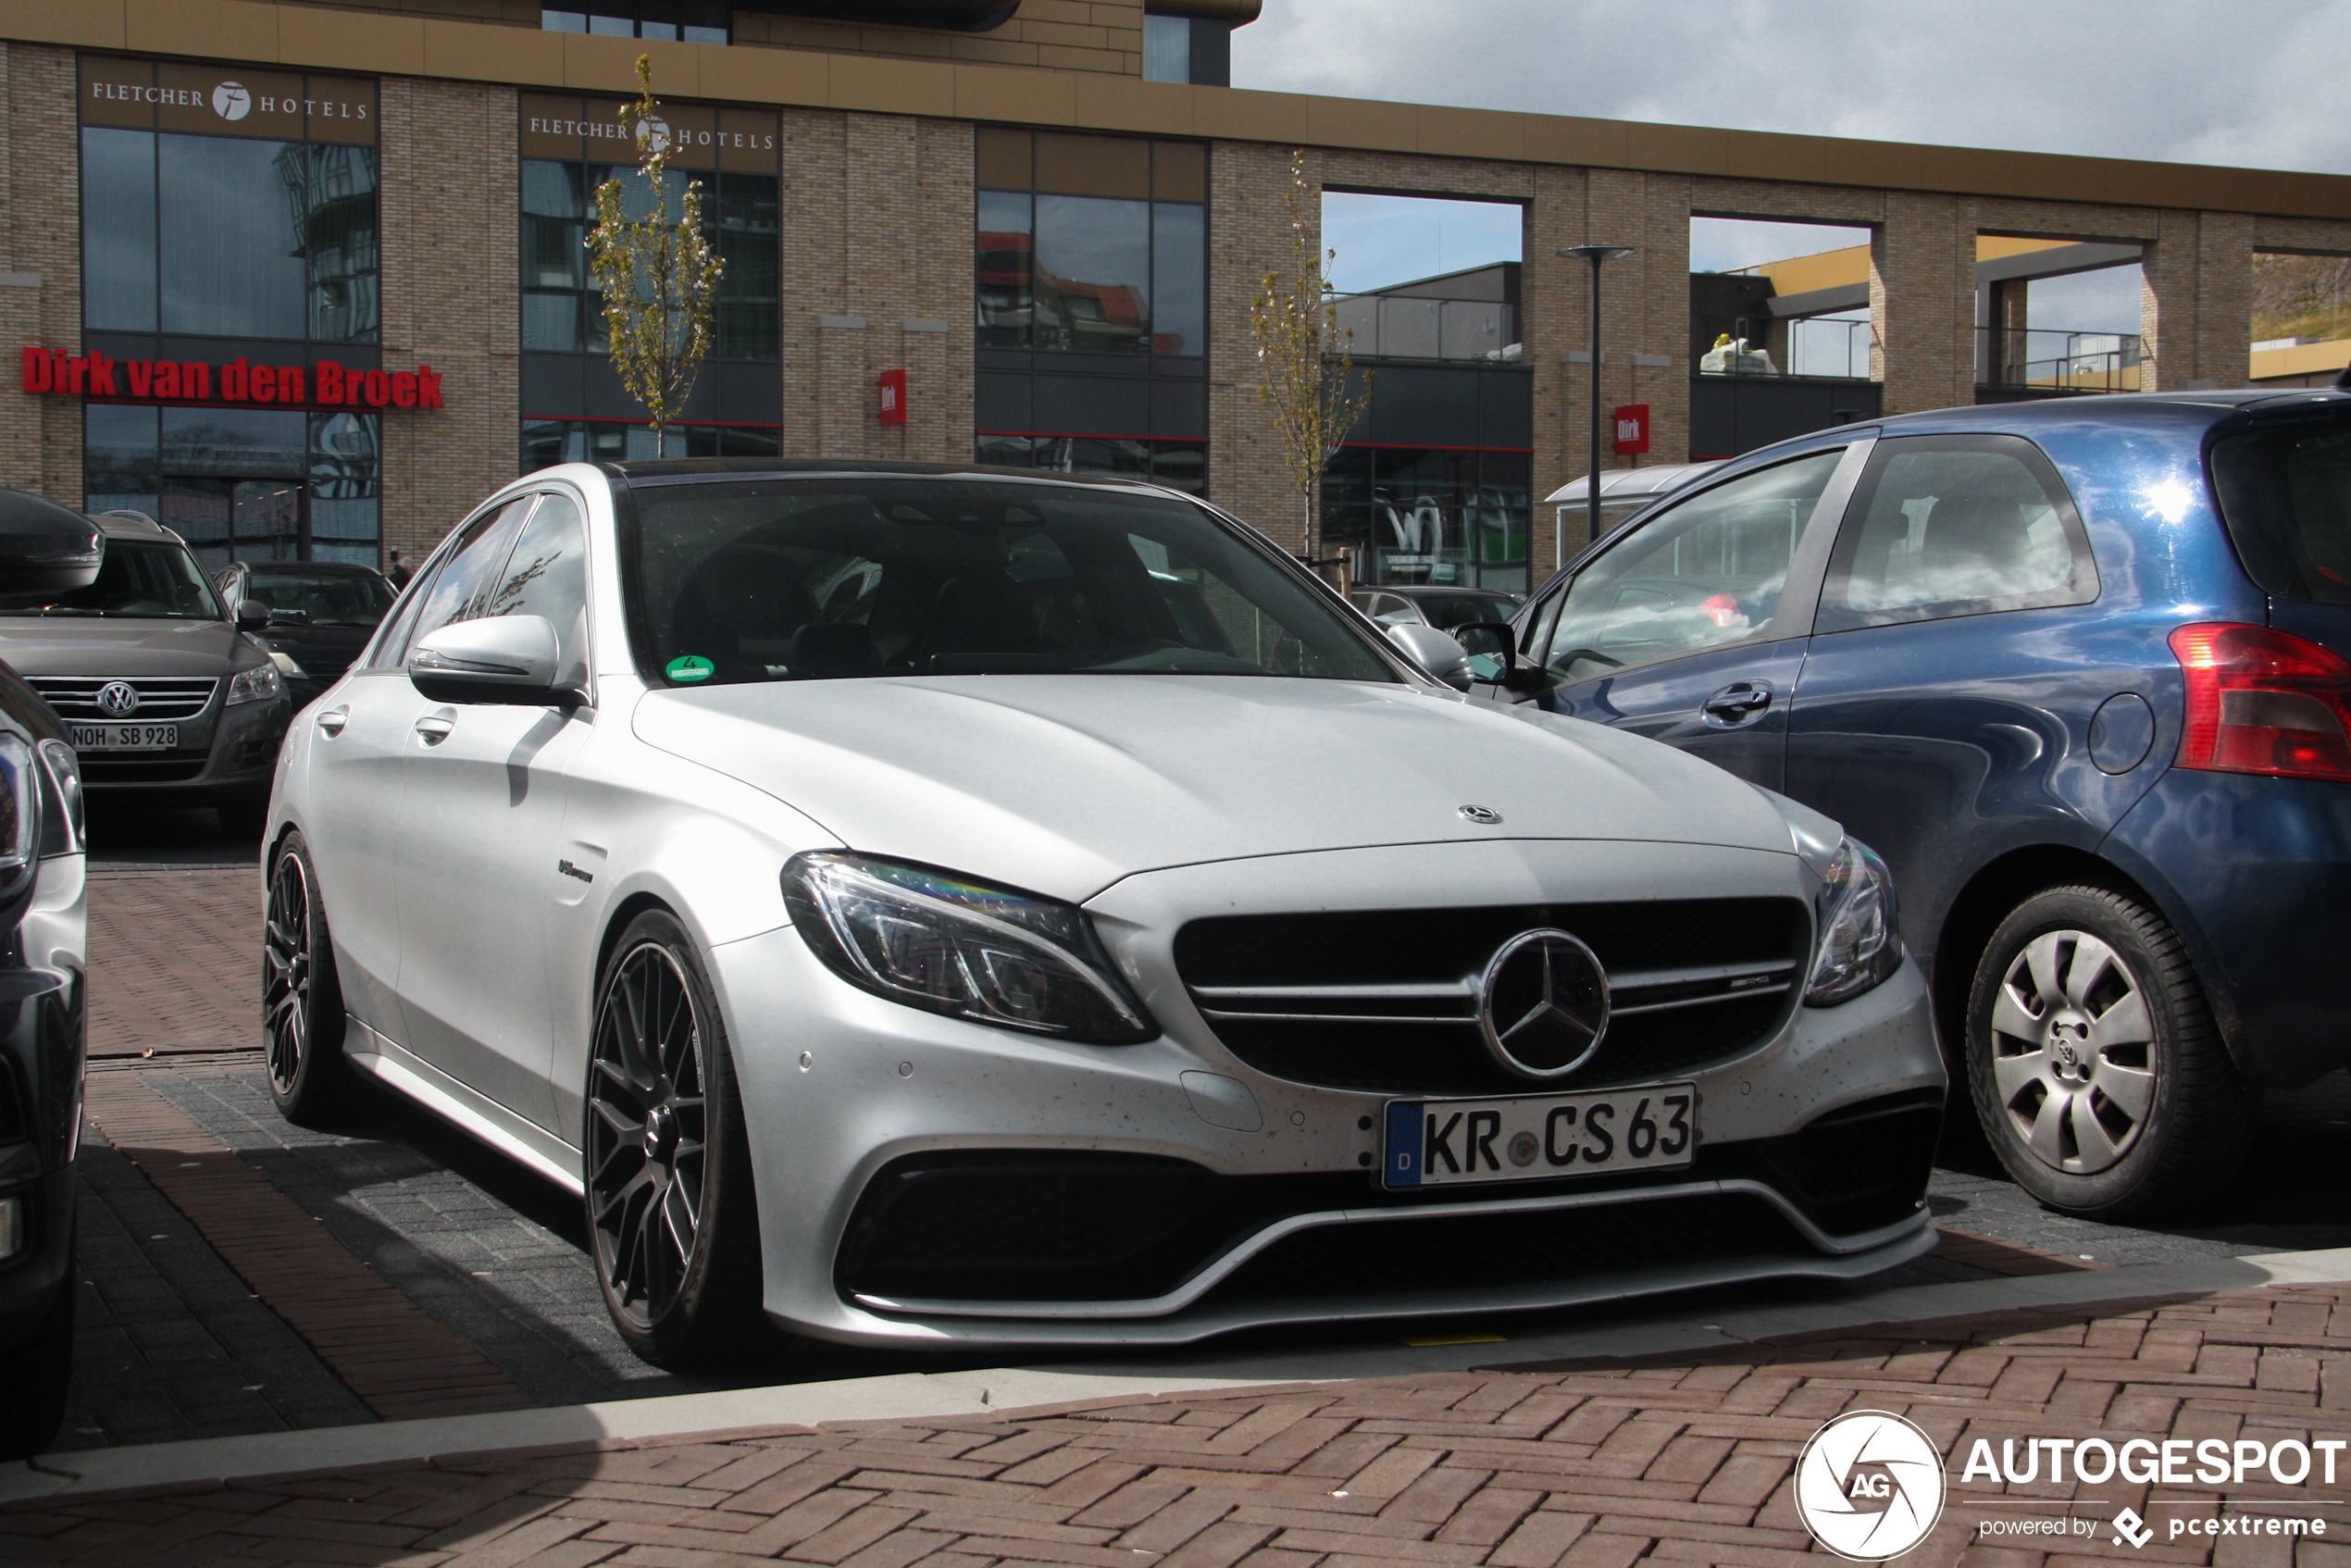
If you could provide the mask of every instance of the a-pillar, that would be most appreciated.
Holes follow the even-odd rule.
[[[2248,378],[2255,218],[2241,214],[2166,210],[2158,216],[2158,238],[2144,253],[2140,390],[2196,390],[2245,385]]]
[[[1972,404],[1974,397],[1974,228],[1953,197],[1889,191],[1884,223],[1874,230],[1871,245],[1872,373],[1883,381],[1883,411],[1888,415]]]

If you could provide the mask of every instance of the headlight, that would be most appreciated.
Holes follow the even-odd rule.
[[[784,897],[795,926],[813,951],[849,983],[903,1004],[1002,1027],[1095,1043],[1126,1043],[1153,1038],[1160,1030],[1113,970],[1087,915],[1076,907],[964,880],[950,873],[837,852],[805,852],[791,858],[782,875]]]
[[[0,732],[0,875],[12,877],[37,855],[40,823],[40,799],[32,748],[17,734]]]
[[[282,651],[271,650],[269,655],[273,665],[280,675],[298,679],[306,674],[297,661]]]
[[[82,849],[85,843],[85,809],[77,753],[65,741],[53,740],[42,741],[37,749],[50,774],[60,815],[56,827],[65,853]]]
[[[275,700],[283,692],[283,683],[275,664],[263,664],[238,671],[231,677],[224,705],[234,705],[249,702]]]
[[[1830,1006],[1861,994],[1895,974],[1903,957],[1894,885],[1888,869],[1875,852],[1847,837],[1839,846],[1827,871],[1817,902],[1817,927],[1821,937],[1815,963],[1804,1001],[1810,1006]]]

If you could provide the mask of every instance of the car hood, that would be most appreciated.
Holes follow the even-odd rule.
[[[1713,843],[1794,853],[1787,819],[1748,784],[1661,744],[1586,723],[1399,685],[1214,677],[1003,676],[846,679],[652,691],[637,706],[632,723],[641,740],[762,789],[822,824],[853,850],[933,865],[1076,902],[1135,872],[1225,859],[1381,845],[1508,839],[1610,839]],[[1499,826],[1475,826],[1461,815],[1471,804],[1501,814]]]
[[[0,656],[24,677],[218,677],[230,665],[243,639],[233,627],[223,621],[0,616]]]

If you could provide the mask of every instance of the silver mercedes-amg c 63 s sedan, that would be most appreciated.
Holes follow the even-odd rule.
[[[1863,1276],[1930,1248],[1923,1191],[1946,1085],[1923,983],[1900,949],[1884,866],[1827,820],[1660,743],[1449,691],[1261,535],[1195,500],[1143,484],[911,465],[675,462],[549,467],[501,491],[451,533],[347,675],[299,716],[280,762],[268,833],[266,1000],[272,1087],[290,1117],[330,1115],[367,1077],[411,1097],[585,1199],[603,1293],[624,1338],[663,1365],[706,1363],[765,1317],[802,1335],[880,1345],[1168,1344],[1256,1324],[1535,1308],[1767,1276]]]

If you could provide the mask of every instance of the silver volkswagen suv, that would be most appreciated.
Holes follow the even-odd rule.
[[[102,566],[92,586],[65,592],[0,598],[0,653],[69,725],[84,786],[92,799],[141,800],[155,805],[216,807],[231,833],[258,825],[266,812],[275,759],[292,705],[273,656],[244,634],[267,623],[261,606],[223,606],[180,535],[135,513],[96,517],[106,541]]]

